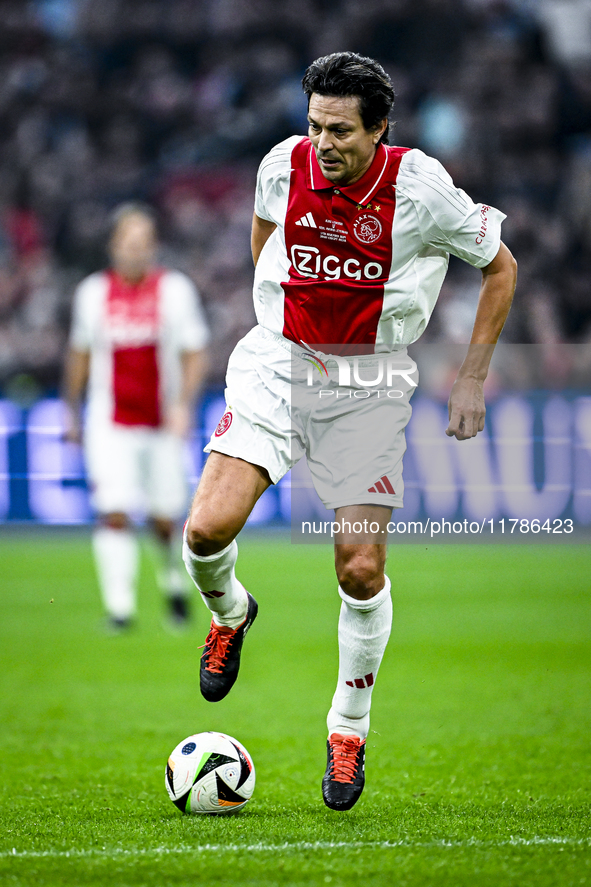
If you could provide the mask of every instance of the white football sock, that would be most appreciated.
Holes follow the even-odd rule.
[[[215,623],[236,630],[246,618],[248,603],[246,591],[236,577],[234,567],[237,559],[238,547],[235,539],[228,547],[213,555],[204,557],[194,554],[189,547],[185,538],[183,542],[183,559],[188,572],[200,592],[207,607],[212,612]]]
[[[180,532],[174,532],[168,542],[155,538],[155,544],[150,550],[154,552],[156,563],[156,576],[159,589],[167,598],[182,597],[188,597],[190,592],[188,579],[184,569],[181,555],[182,547],[182,537]]]
[[[338,629],[339,651],[339,668],[337,686],[327,719],[328,733],[353,734],[366,740],[369,730],[369,716],[373,687],[390,633],[392,622],[392,602],[390,592],[391,584],[387,576],[385,586],[377,595],[365,602],[348,596],[339,586],[339,594],[342,599]]]
[[[99,526],[93,532],[93,547],[101,594],[104,606],[109,616],[115,619],[129,619],[136,614],[136,585],[139,555],[139,546],[135,535],[130,529],[117,529],[107,526]]]

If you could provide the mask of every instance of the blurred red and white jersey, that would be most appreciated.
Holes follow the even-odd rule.
[[[427,326],[445,276],[450,253],[481,269],[493,260],[500,246],[500,227],[505,215],[491,206],[474,203],[453,181],[440,163],[419,150],[379,145],[373,163],[359,181],[349,185],[334,185],[322,175],[311,140],[294,136],[274,147],[259,166],[254,212],[261,218],[278,225],[262,250],[255,272],[254,301],[259,325],[300,345],[336,344],[354,347],[355,352],[386,352],[414,342]]]
[[[182,380],[181,356],[183,352],[201,350],[208,343],[209,333],[198,294],[190,279],[180,272],[156,268],[138,283],[130,284],[112,270],[92,274],[80,283],[74,295],[73,314],[70,342],[72,349],[91,352],[90,376],[88,390],[88,422],[112,422],[120,426],[158,428],[162,425],[167,406],[179,397]]]

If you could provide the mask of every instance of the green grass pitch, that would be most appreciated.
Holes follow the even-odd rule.
[[[142,566],[139,625],[128,637],[104,635],[87,535],[33,531],[19,535],[11,531],[0,538],[0,884],[5,885],[155,885],[414,885],[418,887],[476,885],[547,887],[591,884],[590,794],[591,776],[591,551],[584,545],[391,546],[387,568],[393,584],[394,627],[374,695],[365,792],[354,810],[340,815],[323,807],[320,786],[325,764],[325,718],[336,680],[336,623],[339,606],[329,547],[291,545],[280,537],[245,536],[240,545],[239,576],[260,601],[260,615],[245,644],[241,676],[229,698],[213,706],[200,698],[198,687],[198,659],[209,621],[199,600],[192,630],[176,637],[163,628],[161,605],[147,561]],[[258,774],[254,797],[241,815],[228,818],[183,816],[170,802],[164,790],[164,765],[169,752],[186,735],[213,728],[237,736],[252,753]]]

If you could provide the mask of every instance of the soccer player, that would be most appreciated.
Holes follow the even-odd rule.
[[[293,136],[272,149],[260,164],[252,229],[252,250],[255,264],[254,299],[259,324],[235,347],[227,371],[227,408],[206,449],[210,452],[189,516],[183,551],[186,565],[213,616],[201,661],[201,692],[208,701],[223,699],[237,677],[243,639],[257,615],[257,603],[236,577],[237,536],[259,496],[305,454],[317,492],[327,508],[333,508],[342,533],[335,537],[335,564],[340,596],[338,681],[328,716],[327,767],[322,786],[325,803],[335,810],[351,809],[364,787],[364,759],[372,691],[392,625],[391,583],[385,573],[387,526],[393,508],[402,506],[402,459],[410,396],[416,384],[416,368],[404,348],[421,336],[435,304],[447,269],[450,252],[483,271],[471,344],[451,390],[447,434],[465,441],[484,429],[483,385],[492,353],[509,310],[516,280],[516,262],[499,237],[503,214],[491,206],[475,203],[455,185],[440,163],[419,150],[388,146],[388,117],[395,98],[391,82],[379,63],[347,51],[317,59],[306,71],[302,84],[308,100],[309,137]],[[348,377],[379,378],[379,368],[389,367],[395,382],[392,396],[368,397]],[[309,387],[315,363],[323,379]],[[355,536],[355,521],[365,529]]]
[[[98,522],[93,534],[93,547],[103,603],[112,629],[119,630],[129,627],[136,613],[136,585],[139,549],[131,517],[142,509],[149,517],[162,557],[157,579],[167,599],[171,623],[182,627],[188,617],[186,576],[178,554],[177,530],[188,505],[187,484],[183,453],[184,441],[192,422],[195,402],[206,371],[206,346],[209,334],[195,287],[186,275],[156,266],[157,237],[155,218],[149,207],[137,204],[124,204],[115,211],[109,246],[111,268],[83,279],[75,292],[71,333],[65,373],[65,397],[70,418],[66,438],[80,442],[82,399],[88,382],[88,402],[84,440],[87,465]]]

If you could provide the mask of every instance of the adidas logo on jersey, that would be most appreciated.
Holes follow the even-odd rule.
[[[368,489],[368,492],[375,493],[382,493],[395,494],[395,491],[390,481],[386,475],[384,475],[377,481],[376,481],[374,485]]]
[[[359,689],[370,688],[374,683],[374,677],[372,673],[370,673],[361,678],[357,678],[352,681],[347,680],[346,683],[347,686],[354,687]]]
[[[311,212],[308,212],[307,214],[299,219],[294,223],[298,226],[308,227],[313,228],[317,228],[317,225]]]

